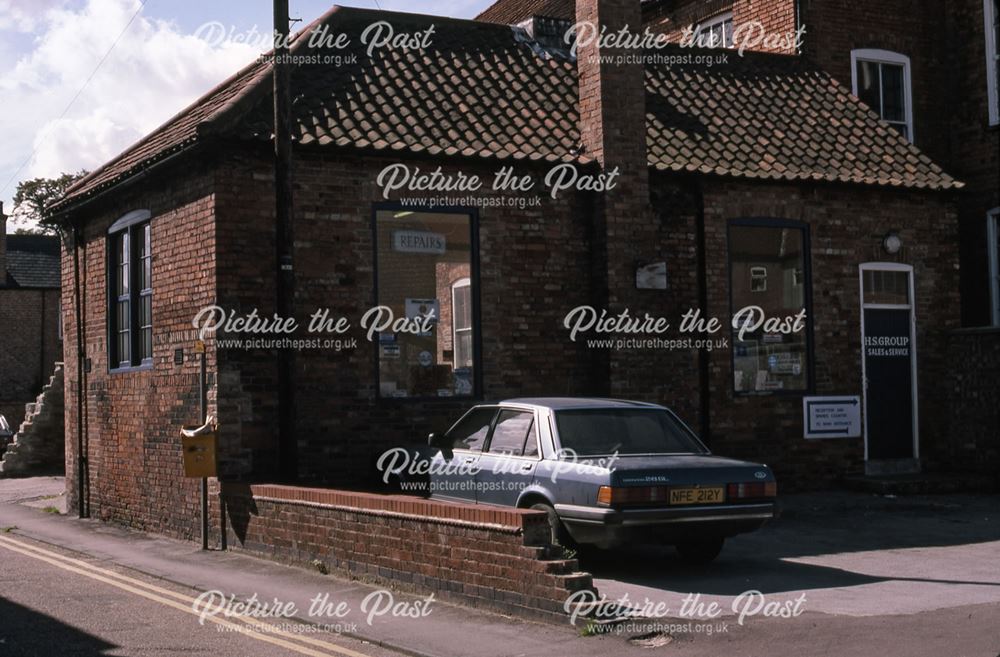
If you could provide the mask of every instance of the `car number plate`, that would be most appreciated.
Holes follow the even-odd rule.
[[[669,505],[675,505],[698,504],[709,504],[722,502],[724,498],[724,487],[687,487],[683,488],[674,488],[670,489]]]

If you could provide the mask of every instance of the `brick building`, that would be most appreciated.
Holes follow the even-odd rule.
[[[958,201],[961,249],[962,325],[966,327],[1000,326],[1000,301],[996,217],[1000,202],[1000,106],[998,53],[1000,14],[996,0],[961,0],[946,3],[897,1],[865,3],[829,0],[643,0],[641,24],[678,42],[691,27],[706,35],[716,35],[737,47],[745,40],[749,49],[802,55],[843,84],[908,136],[919,148],[967,186]],[[573,0],[500,0],[479,15],[479,20],[515,25],[539,15],[568,20],[575,18]],[[798,50],[788,43],[772,44],[756,38],[762,33],[748,27],[757,21],[767,33],[788,34],[804,29]]]
[[[4,415],[15,432],[24,418],[25,404],[33,401],[53,373],[55,363],[62,360],[60,304],[60,248],[58,238],[40,235],[6,235],[6,219],[0,206],[0,414]]]
[[[325,65],[306,38],[293,45],[294,147],[294,308],[301,325],[320,307],[351,320],[343,342],[294,352],[294,437],[279,437],[276,349],[234,347],[225,331],[206,335],[211,409],[219,416],[222,468],[228,480],[263,481],[279,476],[278,464],[292,453],[298,480],[344,486],[363,484],[381,450],[446,427],[473,400],[538,395],[606,395],[659,401],[673,407],[721,453],[764,460],[790,485],[820,485],[876,464],[947,466],[946,337],[959,323],[957,194],[963,186],[820,68],[797,55],[753,52],[721,59],[715,50],[666,49],[670,61],[639,66],[601,59],[629,54],[593,41],[574,57],[542,39],[543,20],[519,30],[497,23],[337,8],[315,22],[352,37],[340,65]],[[197,420],[199,391],[193,317],[213,303],[238,314],[275,312],[276,284],[271,78],[267,61],[241,71],[68,191],[53,211],[77,237],[63,257],[64,301],[73,304],[73,277],[79,275],[83,323],[67,325],[67,353],[76,353],[78,330],[84,341],[81,358],[67,363],[67,435],[85,434],[87,492],[94,515],[184,536],[195,530],[197,484],[182,477],[178,428]],[[727,346],[711,351],[691,348],[601,347],[570,337],[564,318],[579,306],[672,319],[691,308],[723,321]],[[868,320],[866,338],[904,342],[864,403],[879,436],[819,441],[802,437],[804,395],[862,395],[862,316]],[[563,163],[592,178],[615,176],[610,190],[489,189],[501,166],[540,180]],[[487,185],[439,194],[400,189],[386,193],[378,178],[401,164],[455,180],[478,175]],[[574,17],[617,27],[640,24],[640,3],[621,0],[577,2]],[[433,43],[420,49],[366,49],[359,35],[377,20],[389,21],[399,33],[434,33]],[[761,306],[769,316],[807,315],[802,330],[729,329],[731,315],[744,306]],[[360,319],[377,304],[406,319],[432,307],[438,320],[430,329],[383,328],[366,335]],[[74,439],[67,444],[68,481],[81,475]],[[82,386],[83,408],[72,403]],[[70,506],[80,503],[70,483]]]
[[[832,76],[965,185],[955,199],[960,256],[961,328],[949,332],[946,346],[949,362],[975,364],[969,368],[951,368],[948,388],[949,428],[936,442],[944,461],[970,469],[992,473],[1000,461],[1000,404],[995,382],[1000,375],[1000,160],[1000,54],[1000,11],[997,0],[960,0],[956,2],[896,2],[862,3],[830,0],[647,0],[641,2],[643,26],[676,42],[694,34],[715,38],[720,45],[796,55]],[[503,24],[524,24],[536,15],[575,21],[575,3],[571,0],[499,0],[477,18]],[[801,33],[799,43],[761,38],[764,34]]]

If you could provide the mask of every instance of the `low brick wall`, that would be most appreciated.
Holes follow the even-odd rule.
[[[964,329],[953,331],[949,336],[947,360],[951,365],[948,371],[948,432],[940,454],[935,454],[935,460],[947,468],[978,472],[995,476],[1000,470],[1000,328]]]
[[[434,591],[436,598],[507,614],[557,621],[564,619],[563,603],[572,591],[593,588],[591,574],[580,572],[577,560],[556,558],[547,542],[549,533],[545,514],[536,511],[443,503],[400,495],[386,495],[268,484],[254,485],[222,483],[222,496],[227,510],[227,547],[252,552],[281,562],[309,566],[317,559],[331,570],[361,580],[424,594]],[[212,527],[220,526],[217,515]]]

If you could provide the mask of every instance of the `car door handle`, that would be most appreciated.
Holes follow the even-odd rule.
[[[533,463],[526,463],[521,466],[521,472],[525,473],[530,472],[533,470],[535,464]]]

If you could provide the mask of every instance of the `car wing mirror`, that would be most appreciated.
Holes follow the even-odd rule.
[[[428,435],[428,445],[435,448],[442,449],[446,449],[451,446],[447,436],[433,432]]]

